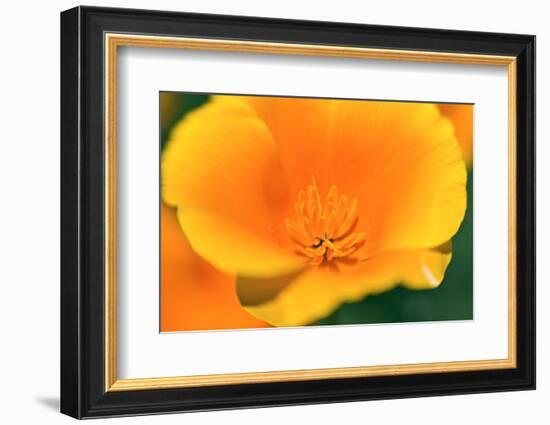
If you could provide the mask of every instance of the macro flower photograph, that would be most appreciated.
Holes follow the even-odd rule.
[[[161,162],[160,228],[161,232],[160,332],[170,332],[285,327],[424,322],[473,319],[473,105],[417,102],[161,92],[159,98]]]

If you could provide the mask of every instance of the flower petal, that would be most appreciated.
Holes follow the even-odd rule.
[[[442,244],[456,233],[464,216],[466,205],[466,169],[450,121],[441,115],[435,105],[417,103],[348,101],[335,104],[332,120],[331,156],[333,160],[334,181],[342,193],[358,197],[359,225],[366,234],[366,242],[362,254],[367,258],[382,252],[428,248]]]
[[[241,306],[236,296],[235,289],[235,277],[217,270],[193,252],[177,221],[175,210],[163,205],[161,213],[161,309],[161,332],[196,330],[249,328],[267,327],[266,323],[255,318],[246,312]]]
[[[173,131],[162,161],[163,199],[170,205],[177,207],[181,226],[195,249],[208,261],[228,272],[246,272],[250,266],[252,271],[257,268],[254,262],[258,261],[260,269],[265,271],[266,264],[272,263],[272,269],[285,262],[280,258],[286,255],[291,261],[298,261],[283,247],[287,242],[283,216],[289,204],[287,183],[281,168],[276,145],[269,130],[249,105],[235,97],[218,97],[185,118]],[[282,269],[274,273],[285,273],[289,269]]]
[[[298,275],[289,283],[283,277],[271,292],[274,297],[267,299],[254,295],[254,290],[258,291],[249,280],[237,279],[238,296],[241,302],[252,315],[275,326],[300,326],[309,324],[328,315],[344,302],[355,302],[370,294],[376,294],[391,289],[400,283],[412,289],[432,289],[440,284],[443,279],[445,271],[451,259],[450,242],[440,247],[430,250],[401,251],[381,254],[373,257],[357,268],[344,273],[325,267],[311,268]],[[266,283],[258,280],[257,287]],[[257,299],[259,303],[245,302]]]
[[[267,277],[285,274],[303,268],[305,260],[274,244],[272,240],[262,236],[265,231],[255,233],[236,222],[232,221],[221,215],[215,214],[208,211],[191,208],[179,207],[178,212],[178,217],[194,250],[216,267],[229,273],[237,271],[241,275],[248,276]]]
[[[400,258],[394,260],[399,262],[402,273],[402,285],[410,289],[433,289],[439,286],[444,278],[446,269],[452,258],[452,241],[448,242],[436,248],[429,250],[421,250],[409,252],[402,252]]]
[[[251,105],[269,129],[277,145],[283,168],[289,182],[291,195],[295,195],[310,184],[314,175],[321,190],[328,190],[331,184],[332,173],[329,168],[330,160],[329,153],[331,100],[326,99],[248,96],[242,98],[247,104]]]
[[[457,104],[439,104],[438,107],[442,114],[443,114],[453,122],[455,134],[459,142],[462,151],[463,157],[467,165],[471,167],[473,159],[473,105]]]

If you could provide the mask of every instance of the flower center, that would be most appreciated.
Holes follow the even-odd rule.
[[[298,195],[298,199],[294,206],[295,212],[295,219],[285,218],[285,224],[291,240],[295,243],[298,254],[308,257],[312,265],[317,265],[346,257],[346,261],[355,261],[358,260],[349,256],[364,242],[365,234],[354,232],[358,222],[357,205],[357,199],[350,199],[344,195],[340,195],[337,186],[332,185],[326,196],[325,202],[323,203],[314,178],[306,191],[301,190]]]

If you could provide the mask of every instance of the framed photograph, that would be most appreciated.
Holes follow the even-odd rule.
[[[61,13],[61,257],[61,412],[79,418],[532,389],[535,385],[535,108],[535,36],[119,9],[79,7]]]

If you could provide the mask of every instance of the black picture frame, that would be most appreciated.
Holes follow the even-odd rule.
[[[61,13],[61,412],[76,418],[82,418],[320,403],[535,389],[535,37],[530,35],[489,33],[275,19],[88,7],[77,7]],[[517,58],[517,167],[516,171],[517,227],[517,368],[509,369],[287,382],[110,392],[105,392],[104,291],[104,146],[104,36],[106,32],[131,33],[288,43],[513,56]]]

